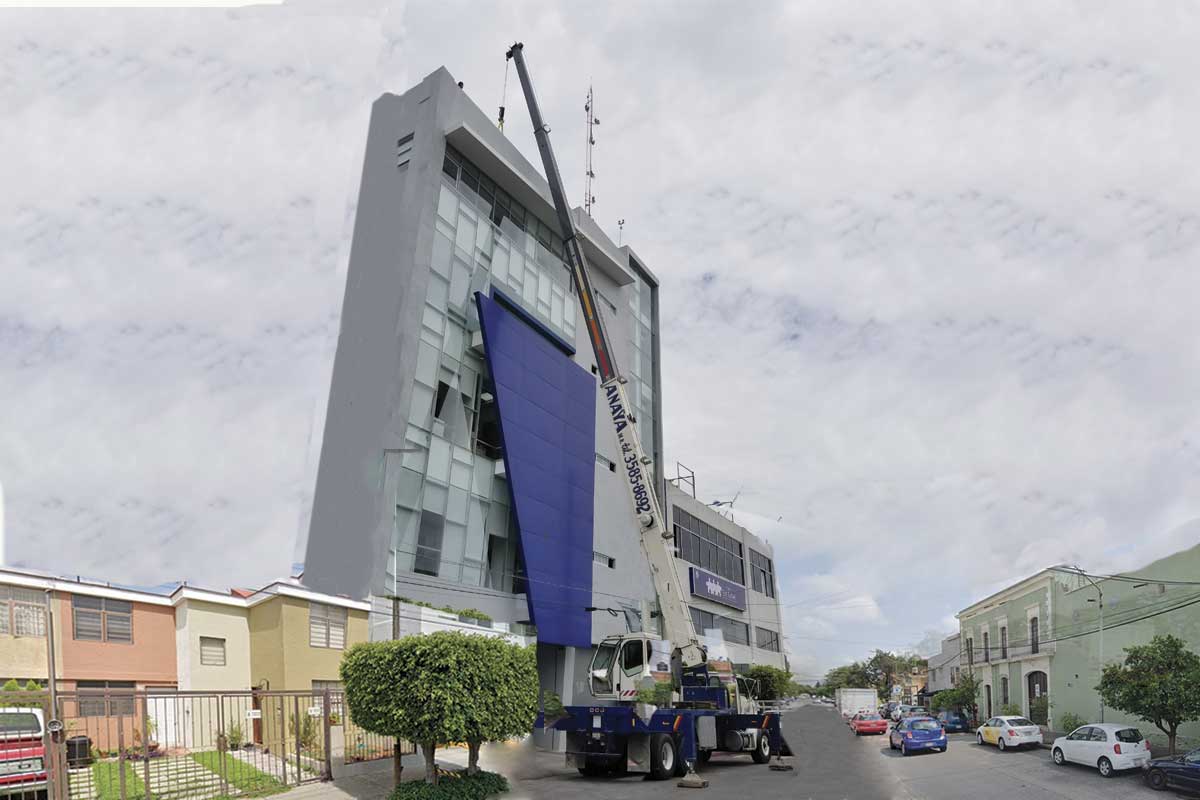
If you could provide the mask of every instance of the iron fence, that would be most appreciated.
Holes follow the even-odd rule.
[[[27,800],[216,800],[267,797],[307,782],[331,778],[334,764],[345,765],[392,757],[395,740],[360,729],[347,715],[343,694],[333,691],[273,691],[191,692],[147,689],[59,692],[53,714],[48,693],[4,693],[0,710],[0,797]],[[402,753],[416,750],[404,743]]]

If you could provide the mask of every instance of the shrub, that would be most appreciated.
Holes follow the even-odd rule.
[[[1042,725],[1047,724],[1050,705],[1048,696],[1044,696],[1031,700],[1029,704],[1030,710],[1030,718],[1035,724]]]
[[[1000,706],[999,715],[1004,716],[1022,716],[1022,711],[1019,705],[1012,703],[1008,703]]]
[[[1071,712],[1065,712],[1058,721],[1056,728],[1065,733],[1071,732],[1082,726],[1087,724],[1085,719]]]
[[[440,771],[439,782],[435,785],[423,782],[413,782],[403,783],[391,793],[389,800],[479,800],[506,792],[510,789],[506,779],[499,774],[481,771],[471,775],[464,772]]]
[[[240,750],[244,742],[244,732],[239,722],[234,722],[230,727],[227,733],[227,739],[228,747],[233,750]]]

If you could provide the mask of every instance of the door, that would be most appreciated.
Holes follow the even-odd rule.
[[[990,718],[993,714],[992,699],[992,688],[990,684],[985,684],[986,715]]]
[[[1043,697],[1047,694],[1048,681],[1046,673],[1041,671],[1032,671],[1026,677],[1026,699],[1028,715],[1033,720],[1033,710],[1031,704],[1033,700]],[[1040,720],[1034,719],[1033,721],[1044,725],[1045,720]]]
[[[1066,760],[1076,763],[1085,763],[1091,731],[1091,727],[1083,726],[1070,733],[1060,747]]]
[[[996,726],[997,720],[989,718],[984,724],[981,731],[984,741],[991,744],[995,744],[998,729]]]

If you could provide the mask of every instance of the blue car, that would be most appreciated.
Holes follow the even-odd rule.
[[[970,728],[966,717],[960,713],[955,711],[943,711],[938,714],[937,718],[941,723],[943,728],[946,733],[955,732],[970,732]]]
[[[902,720],[893,727],[889,735],[889,744],[892,750],[899,749],[904,756],[919,750],[932,750],[943,752],[947,749],[948,743],[944,729],[937,719],[926,717],[910,717]]]
[[[1146,783],[1155,790],[1178,789],[1193,793],[1200,793],[1200,748],[1183,755],[1152,759],[1143,768],[1143,773]]]

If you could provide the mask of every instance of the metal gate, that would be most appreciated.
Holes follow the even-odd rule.
[[[61,731],[43,734],[45,772],[41,777],[27,768],[18,794],[61,800],[204,800],[218,798],[270,796],[307,782],[327,779],[330,775],[331,705],[342,701],[328,691],[183,692],[179,691],[108,690],[58,693],[56,714],[49,714],[49,699],[44,692],[5,699],[14,706],[2,710],[42,708],[45,718],[61,721]],[[4,783],[0,774],[0,792],[9,789]]]

